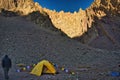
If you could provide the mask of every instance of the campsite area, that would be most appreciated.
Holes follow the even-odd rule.
[[[0,46],[1,44],[0,51],[0,61],[6,53],[12,60],[12,67],[9,73],[10,79],[8,80],[120,80],[120,76],[113,76],[112,77],[111,72],[116,72],[120,71],[120,66],[119,68],[120,60],[120,51],[111,51],[93,48],[82,44],[75,40],[69,38],[50,31],[39,27],[39,26],[23,18],[18,16],[16,17],[6,17],[0,16]],[[55,64],[60,67],[55,67],[56,69],[59,73],[55,75],[47,74],[43,74],[40,76],[31,75],[28,71],[17,72],[18,66],[16,65],[21,63],[26,65],[24,66],[36,64],[42,60],[47,60]],[[0,65],[0,80],[4,80],[4,77],[2,68]],[[64,71],[64,70],[61,69],[64,68],[71,72],[75,72],[72,74]]]

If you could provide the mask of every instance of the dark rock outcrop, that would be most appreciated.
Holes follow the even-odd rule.
[[[31,13],[30,13],[24,17],[26,18],[26,19],[33,22],[34,23],[38,25],[44,29],[48,30],[52,32],[58,33],[62,33],[56,28],[55,28],[51,21],[51,20],[48,15],[44,12],[40,13],[40,11],[35,11]]]

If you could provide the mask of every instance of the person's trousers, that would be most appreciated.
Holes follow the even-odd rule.
[[[6,80],[10,79],[9,78],[8,73],[9,72],[9,68],[4,68],[4,76]]]

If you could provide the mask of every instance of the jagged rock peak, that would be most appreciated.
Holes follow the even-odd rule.
[[[0,8],[9,9],[15,8],[20,4],[24,4],[26,2],[32,2],[34,0],[0,0]]]
[[[34,11],[41,11],[42,7],[38,4],[40,3],[35,2],[35,4],[33,0],[0,0],[0,9],[3,9],[15,12],[19,12],[24,15],[26,15]]]
[[[89,9],[93,9],[93,10],[96,14],[99,13],[101,12],[99,11],[106,13],[107,15],[111,14],[109,15],[113,14],[111,15],[116,15],[120,14],[120,0],[95,0],[91,6],[90,5]]]

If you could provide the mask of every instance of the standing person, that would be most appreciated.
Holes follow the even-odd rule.
[[[2,60],[2,67],[4,71],[4,75],[6,80],[10,79],[9,78],[8,74],[9,70],[10,69],[12,65],[11,60],[8,56],[9,55],[5,55],[3,59]]]

